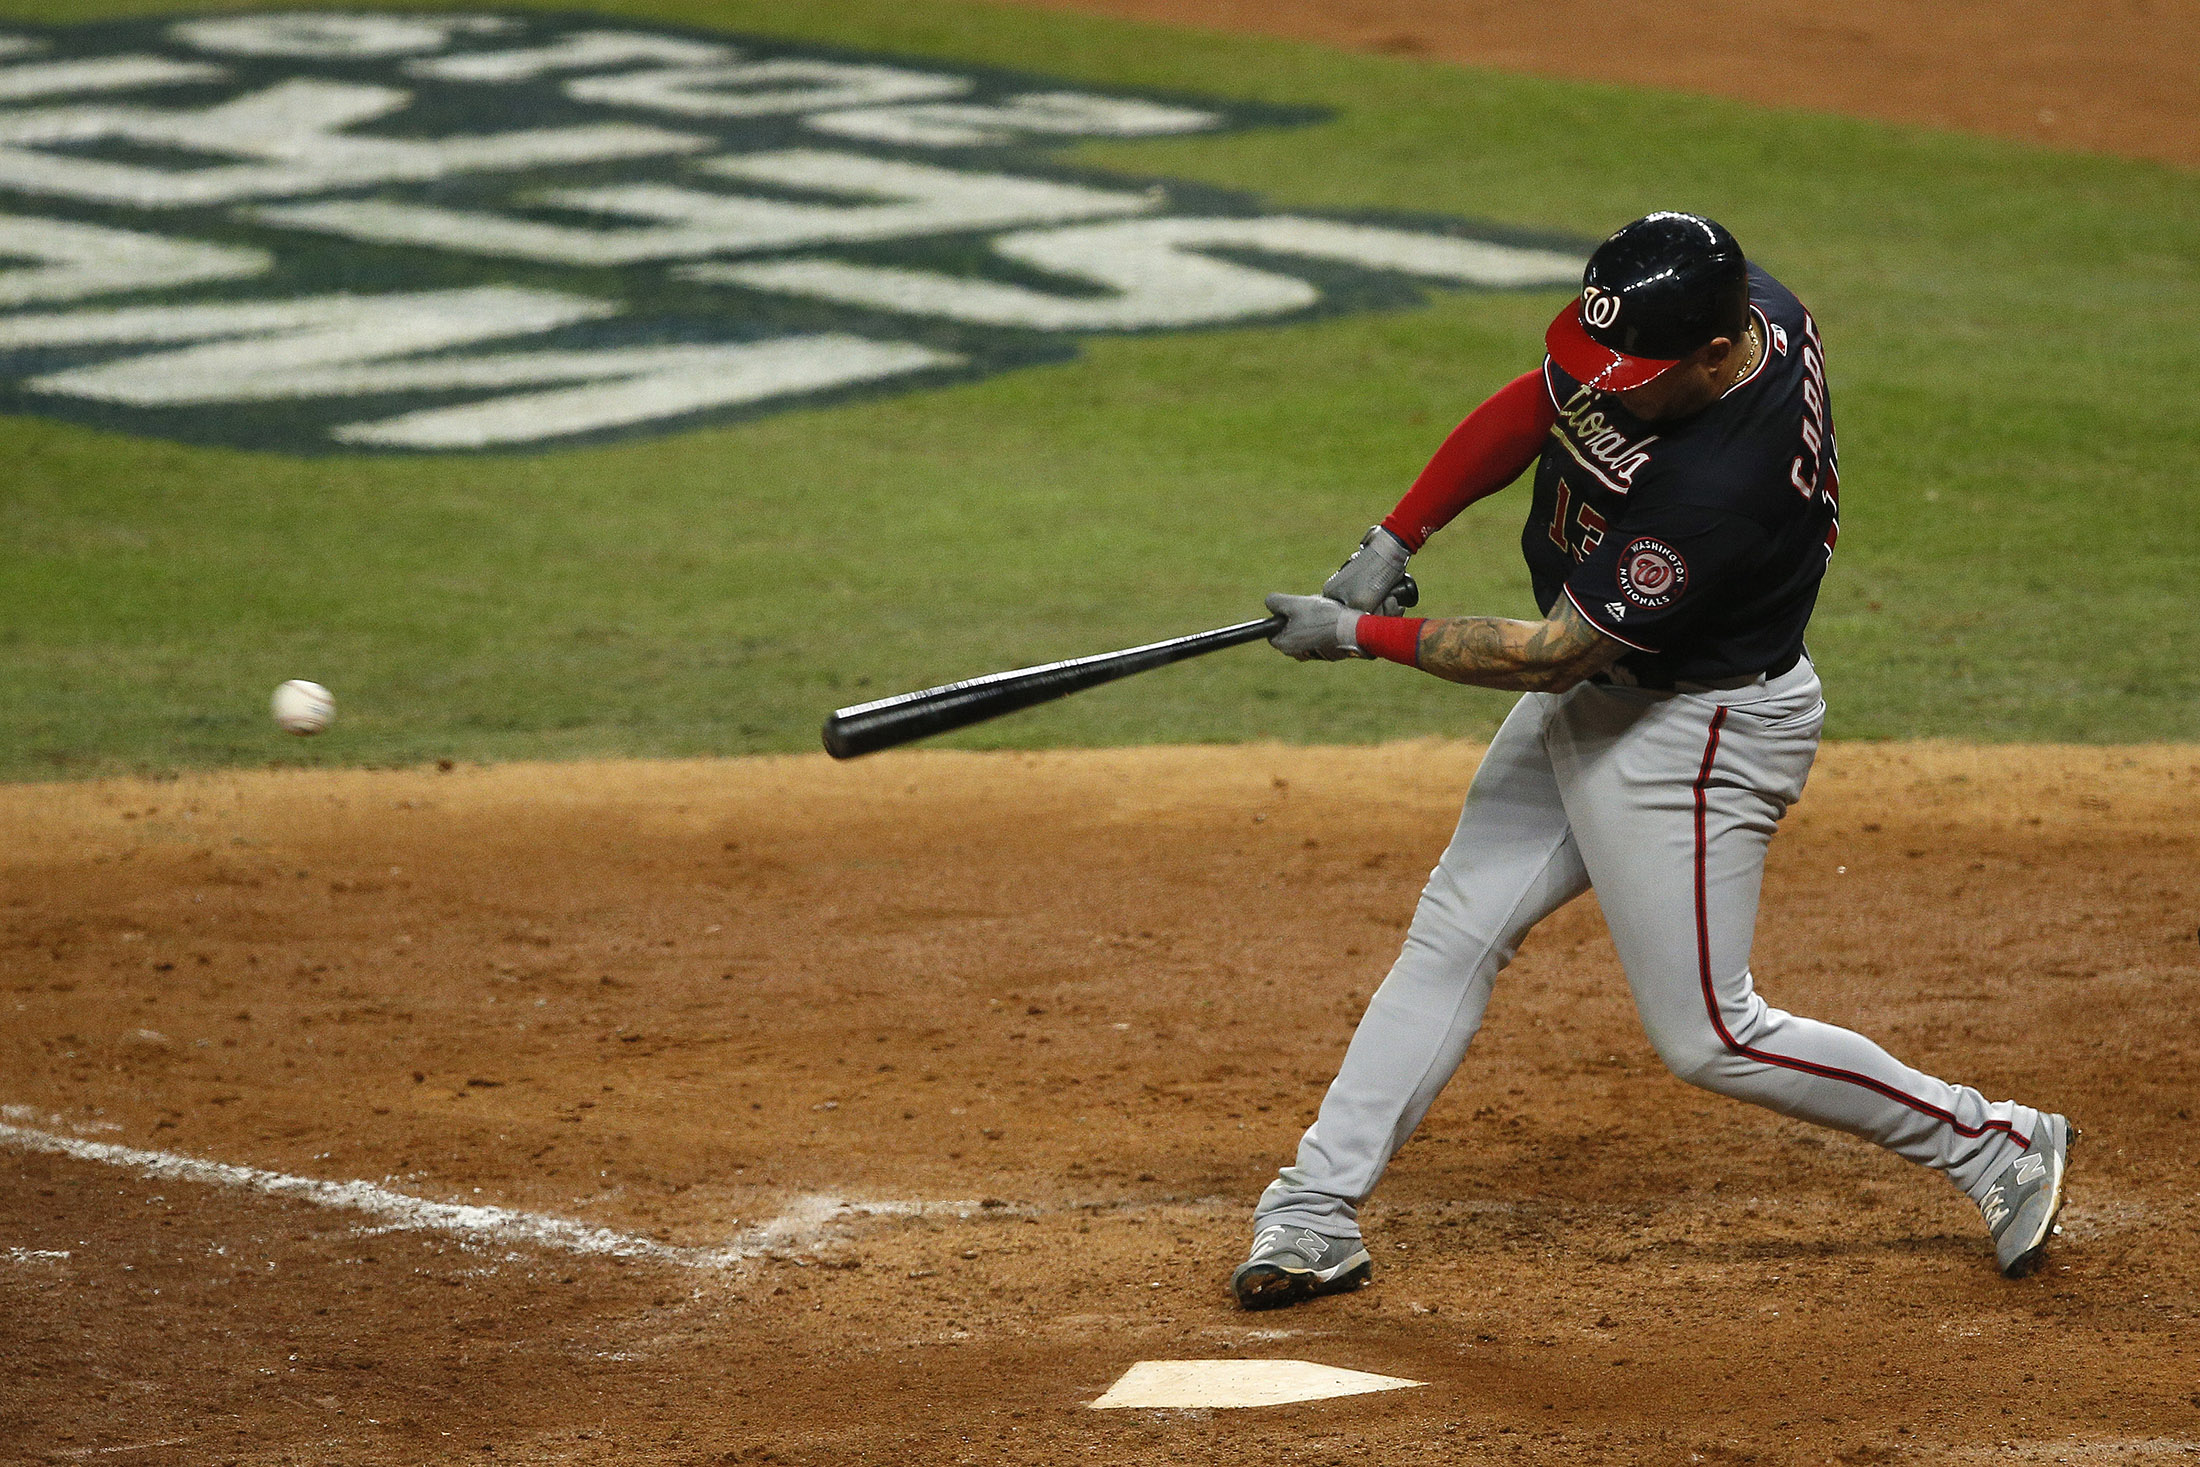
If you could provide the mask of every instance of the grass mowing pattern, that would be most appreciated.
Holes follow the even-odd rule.
[[[1310,589],[1389,505],[1459,413],[1534,360],[1556,297],[1431,294],[1425,307],[1292,326],[1088,341],[1080,361],[919,395],[608,448],[505,458],[297,460],[131,439],[31,419],[0,420],[0,531],[10,550],[0,585],[0,773],[13,777],[196,765],[803,750],[833,704],[1246,618],[1267,589]],[[2129,741],[2200,738],[2190,464],[2200,443],[2200,180],[2162,168],[1796,113],[971,4],[714,2],[597,5],[598,10],[1028,68],[1069,77],[1330,106],[1338,119],[1307,130],[1075,148],[1075,162],[1258,191],[1280,206],[1437,211],[1592,236],[1655,206],[1715,214],[1812,305],[1826,331],[1844,467],[1844,534],[1812,633],[1838,736]],[[1511,700],[1374,665],[1296,666],[1255,647],[1153,674],[953,738],[971,747],[1269,738],[1334,742],[1492,730]],[[1416,564],[1433,612],[1530,611],[1515,545],[1525,486],[1467,513]],[[289,675],[329,682],[341,703],[337,729],[310,744],[275,733],[263,701]],[[6,9],[49,24],[168,8],[48,1]]]

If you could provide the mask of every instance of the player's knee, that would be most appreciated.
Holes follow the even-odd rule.
[[[1701,1088],[1718,1090],[1735,1052],[1706,1024],[1694,1027],[1676,1026],[1669,1031],[1652,1034],[1652,1039],[1660,1059],[1677,1078]]]

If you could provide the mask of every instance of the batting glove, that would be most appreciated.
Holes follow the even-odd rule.
[[[1361,613],[1325,597],[1274,593],[1267,596],[1264,604],[1271,613],[1287,617],[1287,625],[1270,637],[1271,645],[1296,660],[1342,660],[1361,655],[1354,636]]]
[[[1380,526],[1371,527],[1356,550],[1323,585],[1321,595],[1358,611],[1395,615],[1417,602],[1417,590],[1405,570],[1412,552],[1397,536]]]

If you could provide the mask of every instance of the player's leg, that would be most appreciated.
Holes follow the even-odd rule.
[[[1766,689],[1709,696],[1656,696],[1626,690],[1580,689],[1553,721],[1550,746],[1573,826],[1648,1034],[1668,1066],[1690,1082],[1806,1120],[1856,1134],[1939,1171],[1977,1200],[2005,1165],[2024,1152],[2041,1120],[2038,1112],[1911,1069],[1860,1034],[1771,1008],[1753,988],[1750,955],[1766,850],[1776,823],[1803,788],[1823,718],[1817,682],[1807,662]]]
[[[1586,888],[1587,879],[1571,837],[1544,743],[1544,724],[1557,699],[1531,693],[1516,704],[1474,776],[1456,832],[1421,895],[1400,955],[1361,1017],[1340,1070],[1290,1164],[1264,1192],[1257,1208],[1256,1232],[1275,1226],[1306,1228],[1335,1239],[1358,1237],[1357,1210],[1461,1061],[1482,1020],[1494,977],[1510,960],[1529,927]]]

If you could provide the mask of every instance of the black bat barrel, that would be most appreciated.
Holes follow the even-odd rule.
[[[847,759],[976,723],[1167,664],[1272,636],[1286,624],[1283,617],[1270,617],[1121,650],[992,674],[839,709],[823,725],[823,746],[835,759]]]

